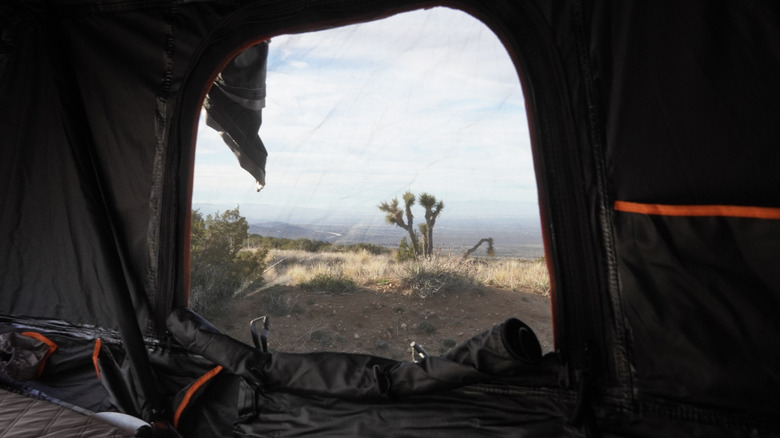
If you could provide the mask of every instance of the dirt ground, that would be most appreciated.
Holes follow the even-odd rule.
[[[414,341],[421,345],[431,354],[441,354],[459,342],[486,330],[510,317],[516,317],[528,324],[538,336],[544,353],[552,350],[552,324],[549,298],[530,291],[516,291],[487,287],[483,292],[453,293],[425,298],[403,295],[390,284],[372,289],[362,289],[347,295],[337,295],[307,291],[292,287],[277,286],[245,295],[232,301],[223,316],[211,319],[217,327],[241,341],[252,344],[248,321],[263,315],[270,315],[269,349],[273,351],[294,352],[333,351],[371,354],[396,359],[412,359],[410,344]]]

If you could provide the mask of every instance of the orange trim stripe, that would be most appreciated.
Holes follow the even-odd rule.
[[[46,362],[51,355],[57,349],[57,345],[52,341],[43,335],[39,333],[35,332],[22,332],[21,335],[22,335],[34,338],[42,342],[48,346],[48,351],[42,360],[39,366],[34,378],[39,378],[42,374],[45,367]]]
[[[98,380],[102,379],[101,378],[101,375],[98,363],[98,359],[100,351],[102,346],[102,342],[100,338],[98,338],[95,342],[95,346],[93,351],[92,358],[93,363],[96,373]]]
[[[173,423],[174,427],[178,427],[179,420],[183,412],[194,394],[206,383],[220,372],[224,368],[221,366],[217,366],[196,380],[186,392],[174,415]]]
[[[780,220],[780,208],[747,206],[719,205],[677,205],[647,204],[623,201],[616,201],[614,205],[614,210],[624,212],[652,215],[673,216],[710,216],[771,219]]]

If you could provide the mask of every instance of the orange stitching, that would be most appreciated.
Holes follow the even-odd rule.
[[[174,415],[173,423],[174,427],[178,427],[179,419],[195,392],[211,379],[219,373],[224,368],[221,366],[217,366],[196,380],[186,392]]]
[[[22,332],[21,335],[22,335],[34,338],[42,342],[48,346],[48,351],[42,360],[35,375],[35,379],[39,378],[42,374],[47,360],[54,352],[57,348],[57,344],[52,341],[43,335],[39,333],[33,332]]]
[[[675,216],[712,216],[769,219],[780,219],[780,208],[748,206],[720,205],[679,205],[647,204],[623,201],[615,201],[614,208],[617,211],[652,215]]]
[[[102,379],[101,378],[101,375],[100,370],[98,364],[98,357],[102,346],[102,342],[100,338],[98,338],[95,342],[95,346],[93,350],[92,359],[98,380]]]

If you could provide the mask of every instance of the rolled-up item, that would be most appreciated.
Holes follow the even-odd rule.
[[[391,388],[387,370],[399,363],[394,360],[370,355],[328,352],[324,353],[275,353],[263,368],[264,388],[283,390],[289,392],[312,394],[351,399],[373,399],[386,398]]]
[[[262,380],[261,368],[270,359],[270,355],[261,352],[221,332],[206,320],[189,308],[182,307],[174,310],[167,319],[166,326],[176,340],[189,351],[202,356],[223,367],[232,373],[243,377],[254,384],[259,384]]]
[[[542,356],[540,344],[535,334],[525,323],[515,318],[511,318],[506,321],[453,347],[450,351],[439,357],[429,356],[418,363],[400,362],[386,371],[391,383],[388,392],[396,396],[427,393],[452,389],[465,385],[483,382],[520,372],[538,363]]]
[[[302,354],[276,353],[263,365],[262,372],[265,388],[354,399],[396,397],[449,390],[470,384],[489,381],[499,377],[520,373],[539,362],[542,356],[540,344],[534,332],[519,319],[512,318],[454,347],[451,351],[440,357],[430,356],[419,362],[397,361],[374,356],[342,353],[316,353]]]
[[[261,352],[221,332],[206,320],[189,308],[178,308],[167,318],[167,327],[176,340],[189,351],[202,356],[223,367],[232,373],[243,377],[256,386],[261,386],[266,390],[278,390],[297,393],[316,394],[353,399],[380,398],[386,396],[389,383],[383,371],[397,362],[392,360],[368,355],[337,353],[310,353],[306,354],[280,353],[269,354]]]
[[[191,352],[199,354],[267,391],[280,391],[352,399],[381,399],[444,391],[475,383],[484,382],[517,372],[538,362],[541,357],[541,348],[536,337],[528,326],[516,319],[511,319],[454,347],[450,352],[440,357],[429,356],[418,363],[394,360],[370,355],[339,353],[282,353],[266,354],[224,334],[190,309],[182,308],[174,311],[168,319],[167,325],[174,337]]]
[[[530,327],[517,318],[509,318],[504,323],[495,325],[490,329],[459,344],[446,353],[443,357],[457,363],[473,367],[479,371],[487,374],[498,375],[516,371],[524,366],[536,365],[542,358],[541,346],[536,335]]]

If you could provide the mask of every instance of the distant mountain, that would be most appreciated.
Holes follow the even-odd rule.
[[[487,209],[482,204],[487,201],[457,201],[448,203],[434,230],[434,244],[436,248],[457,253],[467,250],[483,238],[493,237],[497,256],[535,258],[543,255],[543,248],[538,208],[535,204],[518,202],[490,202],[491,208]],[[377,209],[363,215],[308,207],[280,209],[272,206],[251,203],[240,205],[240,211],[250,224],[250,232],[266,236],[291,239],[303,238],[340,244],[369,243],[395,248],[407,233],[399,228],[385,224],[383,215]],[[206,214],[236,208],[235,204],[196,204],[192,207]],[[475,255],[485,254],[481,248]]]
[[[318,208],[287,205],[283,207],[256,203],[242,203],[239,212],[251,223],[261,223],[280,222],[299,225],[306,224],[372,224],[384,226],[384,215],[375,206],[359,211],[341,211],[331,208]],[[482,201],[446,201],[444,212],[439,221],[453,224],[483,222],[489,224],[500,223],[524,224],[530,221],[539,222],[538,206],[534,203],[480,200]],[[195,203],[192,207],[206,214],[237,208],[237,203]]]
[[[306,238],[306,239],[332,242],[338,239],[342,234],[334,232],[323,231],[319,231],[300,226],[282,222],[267,222],[265,223],[251,224],[249,228],[250,233],[273,237],[291,239]]]
[[[348,212],[340,212],[327,209],[292,206],[279,207],[271,205],[252,203],[239,204],[241,214],[251,223],[283,222],[293,224],[300,224],[326,222],[351,222],[364,220],[370,216],[361,216]],[[193,203],[193,209],[200,210],[202,214],[207,214],[237,208],[237,203]],[[378,212],[371,216],[383,218]]]
[[[434,241],[437,248],[457,253],[466,250],[483,238],[493,237],[497,256],[510,257],[524,257],[535,258],[543,255],[543,247],[538,220],[529,219],[525,221],[494,221],[484,220],[476,221],[458,220],[453,224],[437,226],[434,233]],[[378,225],[354,224],[296,224],[275,221],[250,224],[250,233],[273,237],[292,239],[304,238],[340,244],[369,243],[395,248],[406,233],[402,229],[382,224]]]

